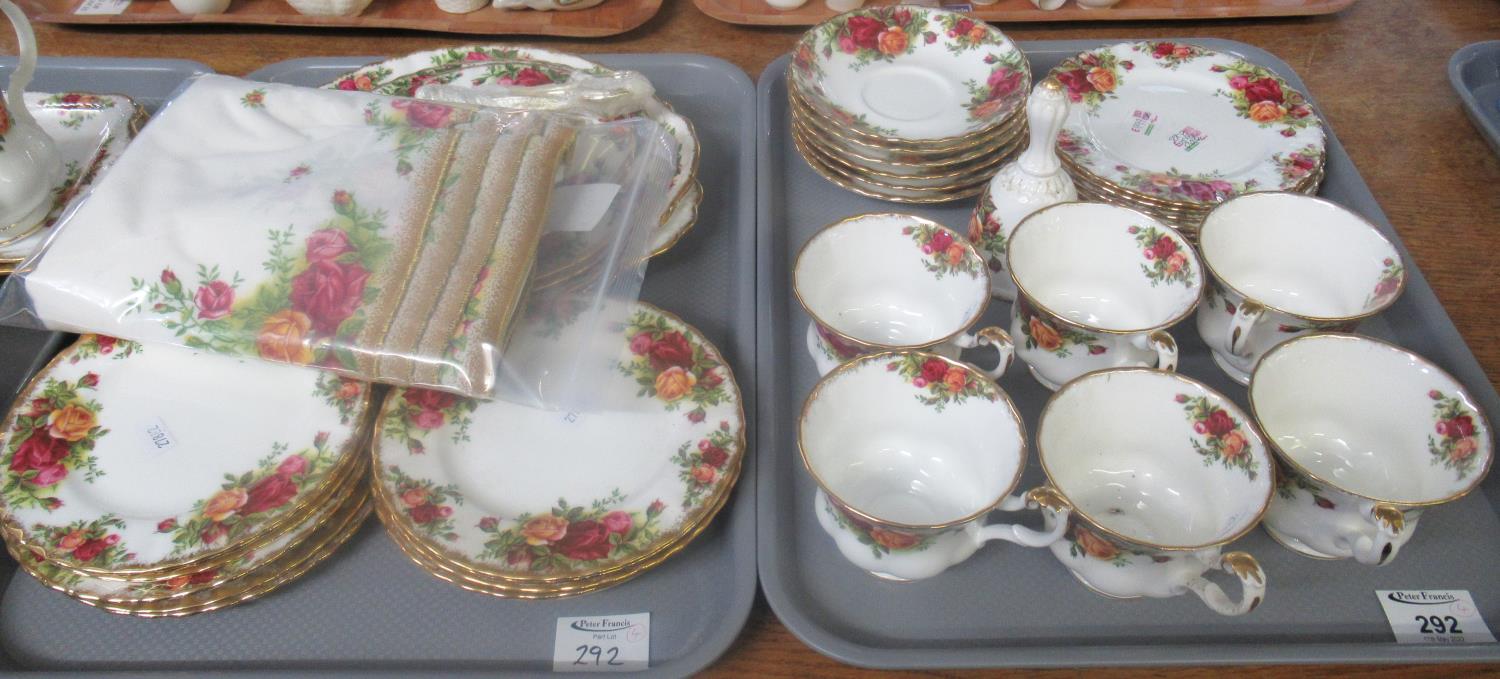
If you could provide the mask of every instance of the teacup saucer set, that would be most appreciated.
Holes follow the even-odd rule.
[[[1303,556],[1389,563],[1411,538],[1422,512],[1472,492],[1492,466],[1493,442],[1489,423],[1465,387],[1430,361],[1394,344],[1353,333],[1361,322],[1391,307],[1405,287],[1400,252],[1375,226],[1345,207],[1314,197],[1322,178],[1325,138],[1321,120],[1304,95],[1258,64],[1187,43],[1134,42],[1097,49],[1066,59],[1015,104],[1015,89],[985,100],[971,60],[1003,67],[1006,41],[976,29],[972,52],[958,14],[915,6],[851,11],[813,28],[799,45],[787,78],[794,128],[806,136],[796,146],[813,169],[844,188],[898,202],[938,202],[980,194],[966,232],[897,212],[854,215],[827,226],[807,240],[792,267],[793,291],[809,317],[805,344],[822,378],[810,391],[796,426],[802,464],[818,486],[811,512],[847,560],[880,579],[914,580],[938,576],[994,540],[1047,550],[1086,587],[1111,598],[1170,597],[1192,592],[1223,616],[1249,613],[1266,597],[1268,574],[1251,554],[1226,549],[1260,524],[1274,540]],[[871,169],[834,173],[831,149],[862,133],[920,177],[945,176],[947,157],[913,154],[940,128],[950,144],[960,120],[979,128],[975,143],[1011,144],[1005,129],[1029,130],[1030,144],[1010,163],[993,162],[927,195],[870,190]],[[1220,369],[1247,389],[1248,408],[1177,369],[1179,325],[1190,320]],[[1015,358],[1053,393],[1031,433],[998,380]],[[992,295],[1012,302],[1008,327],[976,327]],[[1039,511],[1041,529],[991,521],[990,513]],[[1033,447],[1046,481],[1031,489],[1018,488]],[[1025,118],[1017,122],[981,120],[986,101]],[[1240,584],[1233,595],[1204,576],[1216,569]],[[930,93],[919,97],[881,97],[906,85]],[[973,99],[947,97],[953,83],[967,83]],[[959,352],[980,347],[970,365]]]

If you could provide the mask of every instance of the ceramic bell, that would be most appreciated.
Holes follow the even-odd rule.
[[[1003,166],[987,185],[970,220],[969,238],[984,255],[991,274],[991,291],[996,296],[1014,302],[1017,288],[1005,268],[1006,245],[1010,235],[1022,219],[1039,209],[1061,202],[1077,200],[1077,192],[1072,180],[1063,170],[1056,152],[1056,137],[1067,115],[1069,103],[1064,89],[1056,79],[1050,77],[1035,86],[1027,104],[1030,144],[1018,159]]]
[[[0,0],[0,8],[13,25],[16,32],[19,55],[18,65],[10,77],[0,109],[0,237],[15,237],[39,225],[51,208],[53,200],[52,189],[62,178],[62,165],[54,142],[40,127],[25,107],[24,91],[32,78],[37,63],[37,48],[31,25],[22,11],[9,0]]]

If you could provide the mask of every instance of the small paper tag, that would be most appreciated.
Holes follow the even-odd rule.
[[[177,441],[165,423],[159,416],[146,422],[141,430],[145,448],[149,451],[159,453],[169,451],[175,447]]]
[[[633,671],[647,669],[649,665],[650,633],[650,612],[624,615],[573,617],[565,617],[557,619],[553,671],[558,672]]]
[[[1438,644],[1493,643],[1497,641],[1478,612],[1478,608],[1467,590],[1377,590],[1377,595],[1398,643],[1434,643]]]
[[[616,184],[597,183],[556,187],[554,192],[547,217],[546,231],[585,232],[594,230],[620,190],[620,186]]]
[[[84,0],[73,13],[77,15],[120,15],[129,7],[131,0]]]

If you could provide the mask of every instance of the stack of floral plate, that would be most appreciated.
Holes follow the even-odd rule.
[[[1073,103],[1058,139],[1059,155],[1083,198],[1133,207],[1163,220],[1193,239],[1205,215],[1217,204],[1242,193],[1274,190],[1316,194],[1323,177],[1326,141],[1323,122],[1306,97],[1267,69],[1233,54],[1218,53],[1193,44],[1165,42],[1128,42],[1097,49],[1065,60],[1050,73],[1063,83]]]
[[[335,79],[324,88],[367,91],[396,96],[417,96],[420,89],[428,85],[478,88],[488,86],[538,86],[565,81],[576,72],[601,75],[613,72],[602,65],[573,55],[541,49],[488,45],[472,45],[414,53],[371,64]],[[685,236],[695,223],[703,189],[696,176],[701,148],[691,121],[675,112],[664,102],[657,99],[638,113],[657,123],[676,141],[677,171],[667,185],[667,209],[653,236],[650,248],[653,255],[663,253]]]
[[[999,167],[1023,145],[1026,131],[1025,101],[1030,89],[1030,70],[1025,56],[1004,34],[985,23],[952,11],[901,5],[856,10],[833,18],[808,31],[795,48],[788,83],[794,142],[808,164],[828,180],[862,195],[903,203],[938,203],[975,196]]]
[[[22,391],[0,431],[0,514],[6,547],[23,568],[44,584],[86,604],[117,613],[147,617],[180,616],[214,610],[256,598],[300,576],[337,550],[370,512],[366,484],[369,395],[366,385],[304,368],[266,362],[248,371],[240,360],[162,345],[148,346],[88,334],[60,353]]]
[[[608,377],[594,387],[592,407],[569,413],[535,409],[502,401],[480,402],[422,389],[393,389],[380,411],[375,438],[375,508],[394,541],[422,570],[466,589],[502,597],[525,598],[561,597],[603,589],[639,575],[686,547],[724,506],[739,474],[745,448],[745,424],[739,390],[720,353],[698,331],[660,309],[639,302],[630,309],[628,326],[601,349],[600,364],[609,366]],[[513,353],[543,347],[571,326],[513,339],[507,350]]]

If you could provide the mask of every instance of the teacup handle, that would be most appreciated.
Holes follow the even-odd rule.
[[[1231,318],[1227,335],[1229,353],[1245,359],[1249,356],[1248,345],[1249,335],[1256,324],[1265,317],[1266,308],[1257,302],[1245,298],[1239,306]]]
[[[1344,533],[1342,539],[1348,543],[1353,556],[1357,562],[1367,565],[1382,565],[1388,561],[1394,550],[1392,546],[1405,529],[1405,515],[1398,507],[1384,503],[1369,503],[1367,513],[1376,529],[1374,537],[1367,534],[1368,527],[1362,524],[1357,525]]]
[[[1009,334],[998,326],[988,326],[972,334],[960,334],[951,341],[953,345],[961,349],[967,349],[982,346],[994,346],[998,353],[998,360],[996,366],[992,369],[979,368],[993,379],[999,380],[1010,366],[1014,356],[1014,344]]]
[[[1134,335],[1129,338],[1129,343],[1141,350],[1150,350],[1155,352],[1157,357],[1156,368],[1168,372],[1175,372],[1178,364],[1178,349],[1174,338],[1167,332],[1163,330],[1157,330],[1145,335]]]
[[[1266,586],[1266,576],[1256,559],[1248,553],[1236,551],[1221,555],[1217,567],[1239,579],[1243,589],[1238,601],[1232,600],[1221,588],[1198,574],[1184,584],[1199,596],[1211,610],[1222,615],[1231,616],[1243,615],[1255,609],[1264,598]]]
[[[1055,521],[1051,530],[1039,531],[1014,524],[999,523],[987,525],[980,529],[979,541],[1001,540],[1035,548],[1048,547],[1062,539],[1066,532],[1071,508],[1067,501],[1050,488],[1043,486],[1018,496],[1009,496],[996,508],[1001,511],[1019,511],[1025,509],[1039,509],[1052,515]],[[1046,498],[1037,497],[1045,492]]]
[[[24,125],[36,125],[35,121],[25,106],[24,92],[32,79],[37,63],[37,47],[32,26],[23,11],[9,0],[0,0],[0,12],[4,13],[13,26],[17,37],[18,63],[7,82],[5,101],[10,117]]]

